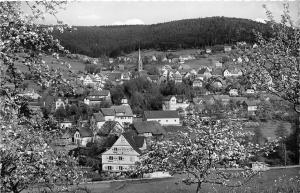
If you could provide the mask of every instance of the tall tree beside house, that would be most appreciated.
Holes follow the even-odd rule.
[[[142,158],[137,168],[138,173],[144,173],[158,171],[168,171],[172,174],[183,173],[188,177],[182,181],[188,185],[197,184],[197,193],[201,191],[202,185],[206,183],[223,185],[231,187],[236,187],[240,186],[252,178],[256,173],[247,167],[249,160],[258,153],[268,153],[276,146],[277,142],[269,142],[263,145],[255,145],[249,141],[249,136],[253,135],[251,132],[243,130],[241,123],[225,120],[217,120],[203,121],[196,119],[190,118],[186,121],[188,124],[188,131],[184,132],[181,131],[172,138],[160,142],[156,142],[151,145],[148,152]],[[246,170],[232,173],[228,172],[225,168],[233,168],[241,167]]]
[[[9,192],[18,193],[40,183],[46,185],[45,188],[49,188],[52,192],[54,188],[60,188],[77,182],[81,179],[83,175],[77,167],[77,161],[71,157],[65,152],[56,152],[50,145],[52,139],[57,136],[59,132],[50,119],[45,119],[38,114],[31,116],[24,116],[24,114],[20,114],[20,108],[19,104],[24,101],[17,95],[21,90],[25,72],[30,73],[34,81],[40,85],[46,85],[51,82],[51,88],[54,93],[59,93],[61,86],[70,86],[63,78],[63,70],[57,69],[49,68],[41,56],[44,54],[51,54],[58,59],[58,52],[64,53],[64,49],[51,35],[53,27],[39,25],[38,21],[47,13],[51,15],[55,15],[58,9],[66,3],[59,2],[49,2],[45,1],[33,2],[19,2],[5,1],[0,3],[0,59],[1,63],[0,78],[0,120],[1,136],[0,140],[1,168],[1,175],[0,188],[1,192]],[[32,12],[25,14],[22,9],[27,6]],[[63,30],[61,23],[54,27]],[[25,70],[23,72],[18,70],[19,65]],[[63,186],[55,186],[58,183]]]
[[[300,29],[296,26],[295,26],[289,14],[288,4],[284,3],[283,6],[283,12],[280,23],[276,23],[270,11],[264,6],[269,20],[268,23],[271,27],[273,35],[273,38],[265,38],[260,33],[256,33],[258,43],[256,48],[243,50],[242,55],[243,58],[249,58],[248,62],[244,61],[246,72],[249,75],[251,83],[256,84],[259,89],[268,91],[268,92],[278,96],[294,105],[294,109],[297,113],[300,120],[300,77]],[[297,132],[298,140],[298,158],[300,155],[300,139],[299,135],[300,131],[299,119]],[[300,164],[300,157],[299,162]]]

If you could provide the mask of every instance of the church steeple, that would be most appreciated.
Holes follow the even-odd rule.
[[[143,69],[143,65],[141,57],[140,48],[139,46],[138,59],[138,71],[142,71]]]

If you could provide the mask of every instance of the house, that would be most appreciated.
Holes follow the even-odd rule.
[[[30,98],[28,99],[39,100],[37,99],[41,98],[41,94],[40,96],[37,92],[36,93],[34,89],[29,89],[17,95],[22,96]]]
[[[197,75],[198,74],[196,70],[195,69],[191,69],[190,71],[190,75],[193,76]]]
[[[192,88],[198,88],[196,87],[200,88],[203,87],[203,80],[204,79],[200,78],[197,77],[193,82],[192,86],[194,87]]]
[[[221,88],[225,85],[225,81],[221,78],[219,77],[217,77],[210,80],[210,85],[214,87],[215,88]]]
[[[232,96],[238,96],[239,94],[238,93],[238,89],[234,88],[233,88],[229,90],[229,95]]]
[[[65,119],[66,120],[64,120],[59,123],[61,129],[62,128],[71,128],[73,125],[73,121]]]
[[[222,68],[222,63],[218,61],[215,61],[214,63],[214,67],[217,68]]]
[[[167,125],[181,125],[179,118],[179,114],[177,111],[173,110],[174,111],[169,110],[167,111],[145,111],[144,114],[144,120],[149,121],[156,121],[160,123],[160,124],[164,126]]]
[[[61,99],[63,98],[58,98],[55,102],[55,110],[57,110],[59,108],[65,108],[65,102]]]
[[[171,95],[169,96],[164,98],[162,104],[162,108],[164,111],[169,110],[176,110],[180,108],[184,110],[188,107],[189,103],[188,99],[187,99],[183,96],[179,96]]]
[[[113,144],[110,148],[101,155],[102,161],[102,170],[105,172],[124,172],[132,170],[134,170],[136,166],[135,163],[139,161],[139,158],[142,153],[142,150],[146,149],[146,147],[145,140],[143,136],[140,136],[134,135],[134,132],[126,132],[121,135]]]
[[[127,124],[132,124],[133,120],[133,115],[131,107],[127,104],[127,100],[122,100],[123,104],[118,106],[112,106],[109,108],[101,108],[100,110],[104,117],[104,120],[107,121],[116,121],[120,123],[123,126]]]
[[[99,129],[97,132],[97,134],[99,137],[104,136],[112,135],[119,136],[123,133],[124,133],[124,129],[122,125],[120,125],[120,123],[116,121],[106,121]]]
[[[93,79],[88,75],[87,74],[83,81],[83,85],[87,86],[88,85],[93,85],[94,83]]]
[[[91,118],[91,123],[96,125],[97,127],[97,129],[99,129],[104,125],[105,121],[104,115],[100,112],[96,113],[93,113],[92,117]]]
[[[214,104],[215,100],[213,97],[213,95],[205,95],[201,96],[198,96],[194,98],[193,99],[193,103],[196,104]]]
[[[198,72],[199,75],[203,75],[206,79],[210,78],[212,75],[210,71],[209,72],[208,68],[201,68]]]
[[[130,80],[131,73],[129,72],[122,72],[121,75],[121,81],[126,81]]]
[[[243,103],[247,110],[249,115],[255,115],[255,113],[258,109],[258,106],[260,102],[259,100],[245,100],[247,101],[243,101],[245,102]]]
[[[213,77],[222,77],[223,76],[223,72],[222,68],[214,68],[211,73]]]
[[[228,69],[224,70],[223,75],[225,77],[236,77],[244,75],[243,74],[241,70],[237,68],[233,68],[235,69]]]
[[[233,49],[232,48],[231,46],[224,46],[224,52],[229,52]]]
[[[66,128],[63,132],[62,136],[57,139],[56,139],[53,141],[54,145],[61,146],[65,146],[74,145],[74,135],[75,131],[70,128]]]
[[[111,101],[110,95],[110,91],[108,90],[100,90],[102,91],[96,90],[98,91],[93,91],[88,94],[88,96],[84,99],[84,103],[88,105],[91,105],[100,104],[101,102],[108,101],[108,102]]]
[[[156,121],[144,121],[142,122],[136,122],[131,125],[131,128],[137,132],[137,135],[147,137],[153,137],[151,136],[162,139],[166,134],[166,132],[165,130],[161,125],[161,124]]]
[[[113,58],[109,58],[109,60],[108,60],[111,65],[114,61],[114,59]]]
[[[173,76],[174,78],[175,84],[178,83],[182,83],[182,76],[177,70],[176,72]]]
[[[245,94],[249,94],[250,95],[255,94],[255,89],[251,88],[247,88],[249,89],[246,89]]]
[[[93,135],[92,130],[91,132],[90,128],[86,127],[79,127],[74,134],[74,140],[75,144],[77,144],[79,146],[86,147],[86,145],[87,143],[92,141]]]
[[[211,54],[212,52],[213,51],[209,48],[208,48],[204,51],[208,54]]]

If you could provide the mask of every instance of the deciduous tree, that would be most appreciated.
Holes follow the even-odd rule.
[[[142,157],[137,170],[140,173],[159,171],[168,171],[173,174],[180,173],[184,173],[187,177],[182,181],[187,184],[197,184],[197,192],[199,192],[203,183],[219,184],[233,187],[240,186],[245,183],[256,174],[251,169],[247,167],[248,161],[259,152],[263,152],[267,153],[272,150],[276,142],[269,142],[263,146],[254,144],[249,141],[249,137],[254,134],[243,130],[240,123],[224,120],[201,121],[197,119],[190,118],[186,121],[188,124],[188,132],[180,132],[169,140],[165,140],[161,142],[154,143],[150,146],[150,150]],[[228,172],[227,168],[243,168],[244,170],[237,172]]]

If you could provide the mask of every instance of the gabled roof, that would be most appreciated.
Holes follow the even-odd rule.
[[[98,113],[93,113],[94,119],[95,117],[96,122],[101,122],[105,121],[105,119],[102,113],[100,112]]]
[[[124,113],[125,116],[133,116],[133,113],[131,107],[128,105],[121,105],[119,106],[111,106],[112,109],[114,109],[115,113]]]
[[[114,109],[110,108],[101,108],[101,112],[102,112],[104,116],[114,116],[115,114],[115,113]]]
[[[148,119],[166,118],[179,118],[179,115],[177,111],[145,111],[144,114],[145,118]]]
[[[131,107],[128,105],[121,105],[119,106],[112,106],[109,108],[101,108],[101,111],[104,116],[114,116],[118,113],[123,113],[125,117],[126,116],[133,116],[133,113]]]
[[[245,100],[247,101],[243,101],[245,102],[247,106],[257,106],[260,102],[260,100]]]
[[[107,78],[111,81],[114,81],[122,79],[121,78],[122,73],[120,72],[111,72],[107,74]]]
[[[133,131],[129,131],[127,132],[126,132],[122,134],[124,137],[135,151],[140,154],[142,153],[140,149],[138,148],[141,148],[145,142],[145,137],[143,136],[137,136]]]
[[[227,100],[230,100],[230,96],[228,95],[213,95],[213,98],[216,100],[225,100],[223,99]]]
[[[208,71],[209,72],[206,68],[203,68],[199,70],[198,73],[199,74],[203,74]]]
[[[166,133],[165,129],[156,121],[144,121],[142,122],[136,122],[132,124],[133,128],[137,131],[138,134],[147,133],[152,133],[154,135],[165,135]]]
[[[108,136],[110,134],[115,134],[120,133],[120,134],[124,131],[122,126],[121,126],[119,122],[115,121],[106,121],[100,129],[97,134],[100,136]],[[120,128],[120,132],[119,130]],[[115,130],[116,129],[118,130]]]
[[[88,96],[108,96],[110,92],[109,90],[102,90],[100,91],[97,90],[90,92]]]
[[[92,137],[93,135],[92,131],[87,127],[81,127],[76,130],[80,133],[81,138],[82,137]]]

